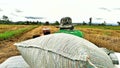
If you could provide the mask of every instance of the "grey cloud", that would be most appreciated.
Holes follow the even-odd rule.
[[[104,10],[110,12],[116,10],[120,10],[120,8],[112,8],[108,9],[110,8],[108,8],[102,7],[98,9]]]
[[[104,10],[110,12],[111,10],[107,8],[103,7],[102,7],[98,9]]]
[[[0,11],[4,11],[1,9],[0,7]]]
[[[20,10],[18,10],[20,9],[16,9],[14,10],[18,13],[24,12]]]
[[[14,16],[19,16],[13,13],[9,13]]]
[[[43,17],[37,17],[29,16],[25,16],[25,18],[30,19],[43,19]]]
[[[113,10],[120,10],[120,8],[113,8]]]
[[[96,18],[96,20],[102,20],[104,18]]]

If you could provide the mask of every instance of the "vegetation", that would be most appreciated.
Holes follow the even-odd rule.
[[[104,26],[94,25],[90,25],[92,26],[86,25],[79,25],[75,27],[82,28],[91,28],[96,29],[100,29],[113,30],[120,30],[120,26],[108,26],[102,25]]]
[[[119,21],[117,22],[120,27],[120,22]]]
[[[54,21],[56,22],[52,24],[56,25],[59,25],[59,22],[57,21]]]
[[[0,40],[4,40],[15,36],[20,35],[20,34],[30,30],[36,27],[37,26],[28,26],[30,27],[19,28],[21,29],[9,30],[2,33],[0,33]],[[7,26],[6,28],[8,28]]]
[[[49,25],[50,24],[48,20],[47,22],[46,20],[45,25]]]
[[[15,30],[22,28],[29,27],[29,25],[6,25],[8,24],[5,25],[1,24],[0,27],[0,33],[5,33],[3,32]]]
[[[53,33],[59,30],[60,29],[55,27],[55,26],[60,24],[59,23],[58,21],[57,21],[53,23],[52,24],[53,25],[56,25],[54,26],[51,26],[51,24],[52,23],[47,22],[49,21],[43,22],[35,21],[37,22],[31,21],[24,21],[14,22],[10,21],[8,17],[4,15],[0,21],[0,63],[1,63],[11,56],[20,55],[19,51],[17,49],[13,44],[19,41],[21,41],[32,38],[35,35],[42,35],[42,28],[44,28],[44,25],[48,27],[49,28],[50,28],[51,33]],[[92,17],[90,18],[89,19],[88,25],[84,20],[83,23],[79,23],[79,26],[75,26],[75,29],[78,30],[82,31],[84,34],[84,38],[90,41],[91,42],[92,42],[99,47],[104,47],[111,50],[118,52],[120,52],[120,27],[118,26],[107,26],[105,20],[103,23],[99,24],[96,24],[98,25],[92,23]],[[38,27],[35,25],[43,25],[36,28],[34,27]],[[120,23],[118,20],[118,25],[120,25]],[[34,28],[36,29],[33,29]]]
[[[80,31],[84,32],[84,38],[90,41],[91,42],[92,42],[98,46],[100,47],[104,47],[111,50],[115,51],[120,52],[120,42],[119,44],[120,40],[120,27],[118,26],[76,26],[75,29],[82,30]]]
[[[8,16],[3,15],[2,19],[6,21],[9,20]]]
[[[93,43],[99,47],[104,47],[111,50],[118,52],[120,52],[120,31],[119,29],[120,27],[116,26],[95,26],[83,25],[81,26],[75,26],[75,30],[79,30],[83,32],[84,34],[84,38],[88,40]],[[0,63],[4,62],[7,58],[12,57],[10,56],[20,55],[20,54],[16,47],[12,45],[15,43],[19,41],[19,42],[22,41],[32,38],[33,35],[42,35],[42,30],[44,27],[45,26],[40,26],[32,30],[26,31],[28,32],[23,32],[22,35],[18,35],[15,37],[0,41]],[[9,28],[9,31],[19,30],[20,28],[24,29],[22,28],[26,28],[30,26],[34,26],[33,25],[0,25],[0,32],[1,30],[5,30],[5,33]],[[54,33],[60,29],[58,28],[57,28],[54,26],[47,25],[48,28],[50,28],[51,33]],[[6,28],[4,27],[3,26],[6,26]],[[2,33],[4,33],[3,31]],[[1,27],[2,26],[2,29]]]
[[[92,17],[90,17],[89,20],[89,25],[92,25]]]

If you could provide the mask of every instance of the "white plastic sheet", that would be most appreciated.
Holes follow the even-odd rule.
[[[106,53],[90,42],[82,38],[68,34],[60,33],[56,33],[58,34],[52,34],[44,36],[39,37],[34,39],[29,40],[14,44],[18,47],[18,48],[26,62],[28,63],[31,68],[114,68],[114,64],[113,66],[112,61]]]

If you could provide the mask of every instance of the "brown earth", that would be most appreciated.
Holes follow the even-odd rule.
[[[84,38],[90,41],[96,45],[100,47],[104,47],[111,50],[118,52],[120,52],[120,42],[119,44],[120,40],[120,30],[105,30],[101,29],[87,28],[81,28],[79,27],[74,29],[81,30],[84,34]],[[36,28],[21,35],[14,38],[13,38],[6,40],[0,41],[0,63],[4,62],[6,59],[12,56],[20,55],[19,51],[17,49],[13,44],[19,42],[33,38],[33,36],[37,36],[42,35],[42,28],[47,27],[49,27],[52,34],[53,33],[57,31],[59,31],[57,30],[59,29],[54,26],[40,26]]]
[[[0,41],[0,63],[4,62],[6,59],[12,56],[20,55],[20,53],[17,49],[15,45],[14,47],[14,43],[22,41],[29,39],[30,39],[34,36],[37,35],[38,36],[42,35],[42,28],[46,27],[44,26],[40,26],[36,28],[21,35],[17,37],[6,40]],[[53,33],[59,29],[53,26],[46,26],[50,28],[51,32],[52,33]]]

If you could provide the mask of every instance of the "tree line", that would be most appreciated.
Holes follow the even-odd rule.
[[[96,25],[103,26],[107,25],[106,21],[102,21],[104,22],[98,24],[92,23],[92,16],[91,18],[90,16],[89,21],[87,24],[84,20],[82,24],[81,22],[81,25],[91,25],[89,26],[93,25]],[[117,23],[120,27],[120,21],[119,21]]]
[[[0,18],[0,24],[12,24],[25,25],[37,25],[35,24],[40,25],[59,25],[59,22],[57,21],[53,22],[55,23],[51,23],[48,21],[44,22],[36,21],[20,21],[14,22],[9,20],[8,16],[3,15],[2,18],[1,20]]]
[[[9,20],[8,16],[3,15],[2,18],[1,20],[0,18],[0,24],[13,24],[26,25],[37,25],[35,24],[42,25],[58,25],[61,24],[57,21],[53,22],[55,23],[51,23],[48,21],[44,22],[36,21],[22,21],[14,22]],[[84,20],[83,23],[76,23],[79,25],[91,25],[89,26],[94,25],[99,25],[103,26],[107,24],[105,20],[103,23],[96,24],[92,22],[92,16],[91,18],[90,16],[89,21],[87,24]],[[117,23],[120,27],[120,21],[119,21]]]

